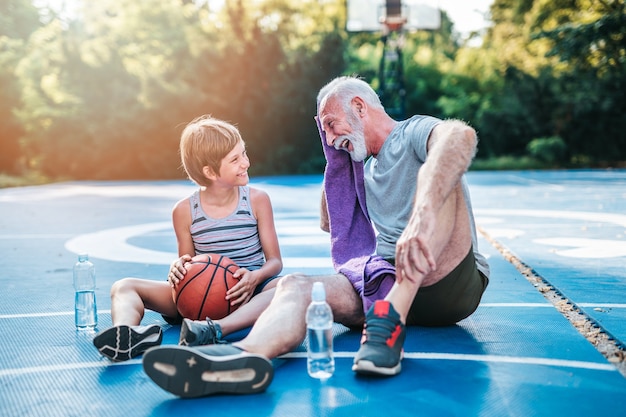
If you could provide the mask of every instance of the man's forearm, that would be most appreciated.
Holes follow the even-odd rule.
[[[477,142],[476,133],[472,128],[459,121],[451,120],[438,125],[433,131],[430,138],[428,156],[426,161],[419,173],[414,210],[418,213],[424,210],[431,210],[436,213],[441,207],[452,191],[459,183],[463,174],[467,171],[475,154]]]

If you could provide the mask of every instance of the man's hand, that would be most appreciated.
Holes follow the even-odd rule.
[[[433,217],[431,221],[427,221],[414,214],[399,239],[396,246],[396,282],[401,283],[405,278],[414,283],[422,281],[423,277],[436,270],[436,262],[431,249],[430,244],[434,228],[429,226],[435,224],[435,216],[425,216],[426,218]]]

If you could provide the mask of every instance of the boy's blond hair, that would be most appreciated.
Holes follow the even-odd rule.
[[[206,165],[217,175],[219,175],[222,159],[238,144],[243,140],[237,128],[231,124],[208,115],[204,115],[193,120],[186,126],[182,133],[179,148],[183,167],[189,178],[200,186],[210,186],[210,180],[206,178],[202,170]]]

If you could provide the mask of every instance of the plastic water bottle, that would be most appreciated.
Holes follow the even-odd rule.
[[[333,318],[332,311],[326,300],[325,290],[322,282],[315,282],[312,291],[312,301],[307,310],[306,317],[308,342],[307,357],[307,367],[309,375],[314,378],[323,379],[327,379],[333,375],[335,367],[333,353],[333,336],[332,332]]]
[[[73,280],[75,292],[75,323],[77,330],[93,330],[97,324],[97,313],[95,293],[96,281],[95,266],[89,261],[87,253],[78,255],[78,261],[73,268]]]

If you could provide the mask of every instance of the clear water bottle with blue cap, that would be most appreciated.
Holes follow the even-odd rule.
[[[327,379],[333,375],[335,366],[333,352],[333,335],[332,331],[333,321],[333,316],[332,311],[326,300],[325,289],[322,282],[315,282],[312,291],[312,300],[306,312],[307,336],[308,340],[307,353],[307,367],[309,375],[314,378],[323,379]]]

